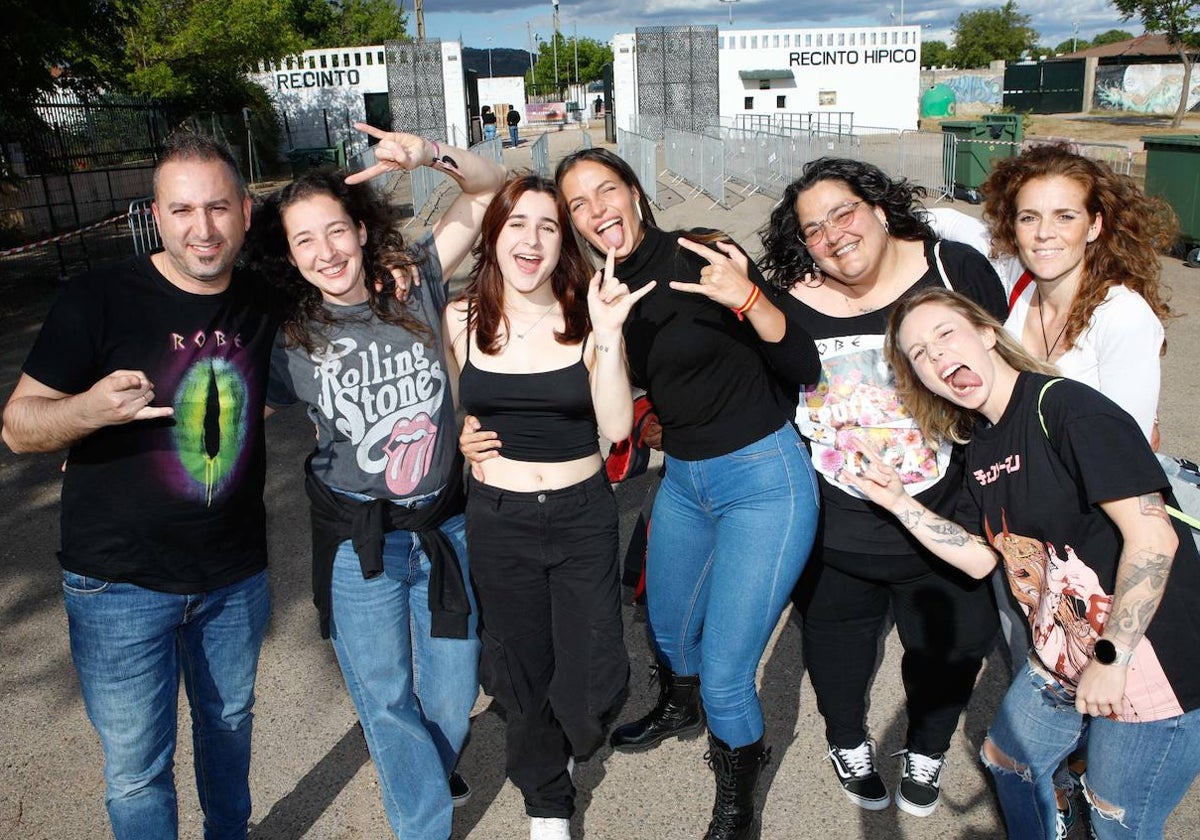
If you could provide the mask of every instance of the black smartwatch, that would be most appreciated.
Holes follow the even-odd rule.
[[[1097,640],[1094,646],[1094,657],[1100,664],[1123,666],[1127,665],[1133,658],[1133,650],[1120,650],[1109,640],[1102,638]]]

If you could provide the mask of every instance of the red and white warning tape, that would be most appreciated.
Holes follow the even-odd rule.
[[[0,251],[0,258],[18,254],[29,251],[58,242],[127,218],[130,214],[126,212],[105,219],[79,229],[51,237],[40,241],[29,243],[13,248]]]

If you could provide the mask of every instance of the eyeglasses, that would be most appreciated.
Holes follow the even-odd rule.
[[[863,199],[841,205],[832,209],[823,220],[806,225],[799,233],[799,238],[808,246],[814,246],[820,243],[825,237],[825,229],[827,225],[839,229],[845,229],[852,223],[858,206],[863,203]]]

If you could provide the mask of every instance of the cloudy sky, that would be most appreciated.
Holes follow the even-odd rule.
[[[737,0],[731,6],[717,0],[560,0],[560,31],[568,37],[575,29],[580,36],[607,41],[617,32],[632,32],[637,26],[711,24],[726,28],[731,7],[735,29],[832,26],[869,26],[903,22],[925,26],[924,39],[952,40],[951,27],[961,12],[1000,7],[1002,0],[826,0]],[[426,37],[463,41],[464,45],[479,48],[496,47],[529,48],[526,23],[532,33],[548,39],[552,30],[552,0],[532,4],[527,0],[425,0]],[[1042,44],[1053,46],[1072,37],[1076,23],[1079,37],[1088,39],[1114,27],[1138,34],[1143,30],[1136,20],[1123,22],[1108,0],[1074,0],[1065,12],[1062,0],[1017,0],[1019,11],[1030,16]],[[412,9],[412,0],[404,0],[403,8]]]

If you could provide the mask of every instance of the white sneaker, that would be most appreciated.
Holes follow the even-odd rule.
[[[570,840],[569,820],[564,818],[551,818],[531,817],[530,828],[530,840]]]

